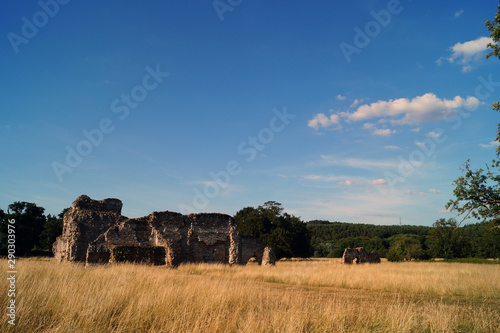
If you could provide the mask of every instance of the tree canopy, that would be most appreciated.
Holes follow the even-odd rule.
[[[15,228],[16,240],[15,242],[17,255],[24,255],[34,250],[49,250],[57,236],[61,235],[62,231],[62,216],[66,210],[60,213],[58,217],[49,215],[45,217],[44,213],[45,209],[36,205],[35,203],[16,201],[8,206],[7,213],[0,209],[0,234],[4,235],[7,234],[8,220],[15,220],[14,226]],[[2,241],[0,245],[0,254],[7,254],[7,242]]]
[[[479,219],[496,219],[500,217],[500,174],[494,172],[500,169],[500,161],[494,160],[483,169],[472,170],[470,166],[470,159],[465,164],[462,170],[464,175],[455,180],[454,199],[452,199],[446,204],[446,208],[457,212],[462,218],[459,224],[470,216]],[[499,5],[494,19],[485,22],[488,31],[490,31],[491,42],[486,46],[492,50],[485,56],[488,58],[493,56],[500,59],[500,5]],[[493,103],[493,110],[500,111],[500,105],[498,101]],[[500,123],[497,130],[496,139],[500,143]],[[500,157],[500,145],[496,152],[497,157]],[[499,227],[496,223],[493,228]]]
[[[280,203],[273,201],[269,201],[256,208],[250,207],[246,207],[237,212],[234,217],[242,236],[252,236],[258,238],[267,246],[271,246],[274,250],[278,259],[285,257],[309,257],[311,254],[310,233],[305,224],[299,218],[284,212]]]

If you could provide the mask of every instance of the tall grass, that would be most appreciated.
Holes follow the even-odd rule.
[[[222,265],[192,264],[182,265],[177,269],[127,264],[100,266],[86,268],[81,265],[61,265],[45,260],[22,260],[18,263],[17,300],[16,329],[7,323],[7,316],[3,316],[0,327],[3,332],[256,332],[500,332],[500,266],[451,263],[383,263],[379,265],[341,265],[338,259],[325,260],[278,262],[276,267],[265,268],[254,265],[231,267]],[[0,290],[7,290],[6,269],[1,274]],[[0,294],[0,303],[5,308],[8,302],[7,291]],[[6,268],[7,260],[0,260],[1,266]]]

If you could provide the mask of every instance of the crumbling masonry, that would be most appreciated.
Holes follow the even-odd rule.
[[[352,264],[355,259],[356,264],[369,263],[381,263],[381,260],[379,255],[374,249],[369,255],[363,247],[359,247],[354,249],[350,248],[345,248],[342,258],[342,264]]]
[[[235,264],[246,264],[252,257],[264,266],[274,265],[275,258],[273,250],[266,247],[256,238],[240,236],[236,223],[231,216],[223,214],[208,213],[184,215],[170,211],[156,212],[144,217],[131,219],[121,215],[122,202],[117,199],[94,200],[83,194],[74,201],[72,207],[64,215],[63,232],[53,245],[54,258],[59,262],[86,262],[86,264],[100,264],[118,262],[128,262],[175,266],[185,262],[205,262]]]

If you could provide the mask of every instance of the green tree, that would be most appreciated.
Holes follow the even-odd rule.
[[[305,224],[299,218],[284,212],[280,203],[273,201],[269,201],[256,208],[251,207],[247,207],[237,212],[234,217],[242,236],[252,236],[258,238],[267,246],[271,246],[276,253],[277,258],[290,257],[308,257],[312,254],[311,239],[311,235]]]
[[[490,171],[490,167],[487,166],[487,171],[482,169],[472,170],[468,160],[465,165],[463,170],[465,174],[454,181],[455,188],[453,192],[455,197],[446,204],[446,208],[456,212],[463,217],[461,222],[470,216],[478,219],[495,218],[500,215],[500,175],[496,175]],[[498,168],[500,165],[500,161],[493,161],[491,167]]]
[[[395,262],[406,261],[410,261],[414,259],[420,260],[425,258],[425,252],[421,244],[420,238],[418,235],[406,234],[402,234],[391,237],[391,244],[387,253],[387,260]]]
[[[65,208],[57,217],[49,214],[47,217],[47,221],[44,225],[44,229],[40,235],[39,239],[40,249],[45,250],[51,250],[53,244],[58,236],[62,235],[63,225],[63,219],[64,213],[70,208]]]
[[[441,218],[435,222],[427,237],[427,244],[430,256],[434,258],[444,258],[448,259],[459,258],[463,256],[465,244],[463,235],[458,223],[455,219],[448,219],[448,220]]]
[[[39,237],[43,230],[46,222],[46,218],[44,214],[44,207],[38,207],[35,203],[22,202],[15,202],[8,206],[7,214],[3,214],[3,217],[0,222],[0,233],[6,235],[8,226],[8,220],[13,219],[15,220],[16,248],[16,255],[23,255],[36,247],[40,247]],[[7,242],[3,240],[0,249],[0,253],[5,254],[7,251]]]
[[[492,56],[494,56],[500,59],[500,44],[499,46],[500,40],[500,5],[499,5],[493,21],[487,20],[485,23],[487,30],[491,32],[490,35],[492,42],[487,45],[491,50],[486,56],[487,59]],[[498,101],[493,103],[493,110],[500,111],[500,105]],[[497,133],[497,141],[500,141],[500,125],[499,123]],[[500,145],[497,149],[497,154],[500,153]]]
[[[260,239],[262,235],[268,234],[271,230],[272,222],[267,219],[262,215],[260,210],[252,207],[246,207],[239,211],[238,211],[234,217],[238,225],[239,231],[242,236],[252,236]]]
[[[500,4],[497,9],[497,12],[493,21],[487,20],[485,23],[487,30],[491,31],[490,36],[493,42],[488,44],[487,46],[493,50],[485,57],[488,58],[494,56],[498,57],[500,60],[500,47],[498,44],[500,41]]]
[[[460,223],[470,216],[476,218],[489,219],[490,217],[494,219],[500,217],[500,176],[493,171],[500,169],[500,161],[493,160],[491,165],[486,164],[486,169],[472,170],[470,166],[470,160],[468,160],[463,168],[464,176],[458,178],[454,183],[455,187],[454,192],[455,199],[450,200],[445,207],[456,212],[464,217]],[[485,24],[492,40],[493,41],[486,46],[492,50],[486,56],[486,58],[494,56],[500,59],[500,6],[499,4],[495,17],[492,21],[488,20]],[[500,105],[498,101],[493,103],[493,110],[500,111]],[[497,129],[496,141],[500,141],[500,123]],[[497,157],[500,156],[500,145],[497,149]],[[499,227],[495,225],[493,228]]]
[[[483,238],[482,250],[485,257],[494,258],[500,258],[500,218],[497,218],[490,221],[484,225],[483,231],[483,235],[482,240]]]

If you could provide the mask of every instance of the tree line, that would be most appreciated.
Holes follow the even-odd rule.
[[[33,203],[17,201],[8,206],[7,212],[0,208],[0,255],[5,255],[7,252],[7,238],[8,220],[15,220],[14,224],[16,239],[15,238],[16,255],[20,256],[34,254],[39,254],[43,251],[50,250],[57,237],[62,234],[63,224],[63,215],[69,208],[64,209],[60,214],[56,216],[51,214],[45,215],[45,209]]]
[[[494,227],[498,224],[497,220],[466,225],[462,227],[453,219],[439,219],[431,226],[418,226],[398,225],[388,226],[322,221],[315,220],[307,223],[307,227],[311,233],[311,244],[314,257],[327,257],[336,258],[341,257],[345,248],[351,247],[364,247],[368,252],[375,250],[382,256],[392,261],[424,260],[434,258],[454,259],[459,258],[500,258],[500,229]]]
[[[364,247],[368,252],[375,250],[382,256],[391,261],[423,260],[433,258],[500,258],[500,218],[479,223],[462,226],[454,219],[439,219],[431,226],[393,225],[389,226],[366,224],[357,224],[316,220],[305,223],[298,217],[286,213],[279,202],[269,201],[258,207],[246,207],[237,212],[234,217],[242,236],[252,236],[261,240],[263,244],[274,249],[278,258],[303,257],[321,257],[340,258],[345,248]],[[58,215],[44,215],[45,208],[27,202],[13,202],[6,211],[0,209],[0,255],[7,254],[7,225],[9,220],[14,219],[16,230],[16,255],[40,254],[40,251],[49,251],[57,237],[62,234],[64,213],[70,208],[65,209]]]

